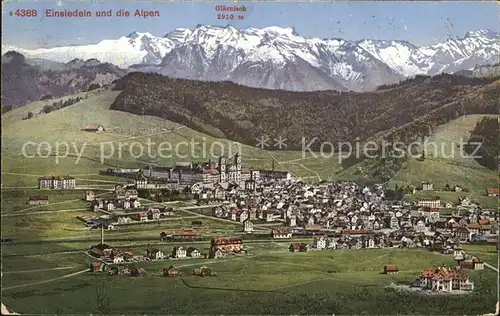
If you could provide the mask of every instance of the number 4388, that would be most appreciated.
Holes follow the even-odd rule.
[[[17,9],[14,14],[15,16],[20,17],[36,17],[37,15],[37,10],[33,9]]]

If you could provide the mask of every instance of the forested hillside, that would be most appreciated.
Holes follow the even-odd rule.
[[[258,136],[266,135],[272,139],[280,136],[287,139],[287,149],[301,149],[304,141],[308,143],[317,136],[316,142],[311,148],[319,149],[320,142],[336,143],[343,141],[355,142],[357,138],[363,140],[378,134],[394,141],[410,142],[417,137],[429,135],[434,127],[464,114],[498,114],[499,83],[489,78],[467,78],[462,76],[446,75],[417,79],[395,87],[367,93],[342,93],[330,91],[314,92],[292,92],[251,88],[230,83],[217,83],[168,78],[152,74],[132,73],[117,81],[114,89],[123,90],[110,108],[137,114],[162,117],[215,136],[254,145]]]
[[[476,160],[481,164],[486,167],[493,170],[498,170],[499,163],[498,158],[500,155],[500,123],[498,118],[485,117],[477,123],[474,129],[471,133],[469,143],[466,147],[466,151],[473,156],[477,156]]]

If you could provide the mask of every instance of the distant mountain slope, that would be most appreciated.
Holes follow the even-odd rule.
[[[395,83],[407,77],[418,75],[435,75],[443,72],[450,73],[470,69],[476,66],[497,63],[500,52],[500,34],[489,30],[470,31],[462,38],[449,39],[442,43],[419,47],[406,41],[392,40],[370,40],[352,41],[341,39],[306,38],[297,34],[293,28],[274,27],[237,29],[232,26],[223,27],[198,24],[194,29],[177,29],[161,37],[135,32],[115,40],[105,40],[97,44],[18,51],[31,58],[43,58],[65,63],[75,58],[86,60],[94,58],[123,67],[133,67],[138,71],[155,72],[174,77],[212,81],[230,81],[254,87],[297,91],[342,90],[364,91],[373,90],[379,85]]]
[[[109,63],[102,63],[95,59],[86,61],[80,60],[73,60],[69,63],[65,64],[39,59],[27,59],[21,54],[17,52],[11,51],[2,56],[2,96],[1,98],[3,111],[9,108],[22,105],[31,102],[36,101],[45,96],[61,96],[67,94],[85,90],[89,88],[91,84],[109,84],[114,80],[126,74],[127,72]]]
[[[498,63],[494,65],[479,65],[474,68],[475,69],[469,70],[463,70],[455,73],[455,74],[470,77],[500,77],[500,63]]]
[[[362,140],[379,133],[387,131],[393,141],[411,141],[416,135],[425,136],[433,127],[464,114],[494,114],[498,112],[499,83],[489,79],[472,79],[459,76],[444,75],[416,80],[394,88],[366,93],[340,93],[331,91],[315,92],[291,92],[250,88],[229,83],[216,83],[167,78],[157,75],[138,73],[132,73],[117,81],[116,88],[123,90],[111,106],[112,109],[138,114],[162,117],[212,135],[254,145],[257,138],[266,135],[272,139],[282,137],[287,139],[288,149],[293,148],[300,149],[316,137],[318,138],[312,148],[319,149],[320,142],[333,142],[347,141],[354,142],[357,137]]]

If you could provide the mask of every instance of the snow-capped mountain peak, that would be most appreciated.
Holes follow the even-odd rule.
[[[138,38],[147,37],[154,38],[152,37],[156,37],[151,34],[152,33],[146,32],[143,33],[135,31],[133,32],[132,32],[128,35],[125,37],[133,39]]]
[[[470,37],[478,37],[495,38],[500,39],[500,32],[496,32],[489,29],[484,29],[480,30],[468,31],[465,36],[465,38]]]
[[[378,85],[396,82],[406,77],[419,74],[430,75],[472,68],[477,65],[497,63],[500,52],[500,34],[490,30],[477,30],[468,32],[463,38],[450,38],[443,42],[424,46],[417,46],[403,40],[376,40],[370,39],[355,41],[340,39],[307,38],[299,35],[293,27],[271,27],[238,29],[231,25],[222,26],[198,25],[195,29],[178,28],[159,38],[147,32],[134,32],[114,40],[105,40],[93,45],[70,46],[31,50],[2,46],[2,50],[16,50],[31,58],[43,58],[65,63],[75,58],[86,60],[93,58],[123,67],[134,66],[136,70],[161,72],[165,75],[203,80],[229,80],[248,85],[267,88],[301,90],[344,89],[361,90],[372,89]]]

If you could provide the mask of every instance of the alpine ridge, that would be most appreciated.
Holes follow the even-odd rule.
[[[9,46],[2,46],[2,51],[15,50],[30,58],[41,58],[65,63],[76,58],[86,60],[93,58],[122,67],[144,72],[154,72],[173,77],[211,81],[229,81],[253,87],[300,91],[337,90],[369,91],[380,85],[394,83],[416,75],[432,75],[469,70],[479,65],[498,64],[500,51],[500,34],[491,30],[477,30],[467,32],[464,37],[450,38],[443,42],[426,46],[416,46],[406,41],[369,39],[353,41],[338,38],[324,39],[302,37],[292,28],[275,27],[237,29],[230,25],[224,26],[197,25],[194,29],[178,28],[160,37],[147,33],[134,32],[114,40],[105,40],[93,45],[70,46],[30,50]]]

